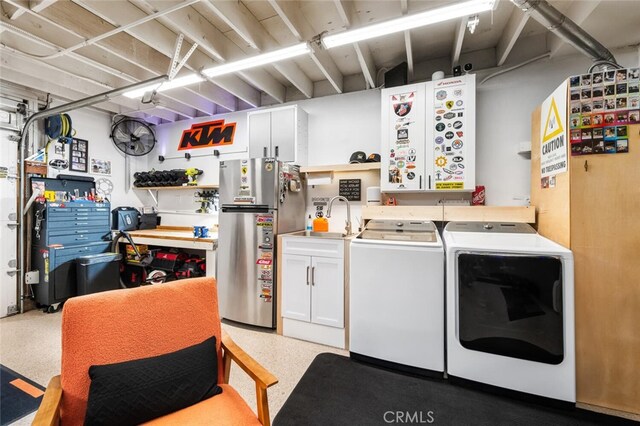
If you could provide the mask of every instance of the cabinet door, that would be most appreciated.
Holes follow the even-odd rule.
[[[292,162],[296,161],[296,154],[295,150],[296,142],[296,113],[295,108],[288,108],[284,109],[279,109],[271,112],[271,141],[272,155],[282,161],[287,162]]]
[[[426,93],[427,102],[426,113],[427,169],[432,176],[430,189],[447,191],[454,190],[475,190],[475,74],[470,74],[463,76],[450,78],[428,83]]]
[[[381,190],[389,192],[414,191],[424,191],[428,184],[425,169],[425,83],[383,89],[381,95],[381,133],[382,137],[381,156]]]
[[[311,258],[307,256],[284,254],[282,258],[282,317],[303,321],[310,321],[310,302],[311,286],[310,282],[311,264]]]
[[[271,120],[269,112],[262,112],[248,115],[249,141],[249,158],[258,158],[271,157],[272,155],[270,146],[271,144]]]
[[[312,257],[311,281],[312,285],[311,304],[311,322],[318,324],[340,328],[344,328],[344,262],[342,258],[332,258]]]

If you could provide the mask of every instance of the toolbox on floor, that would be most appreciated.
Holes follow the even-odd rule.
[[[102,253],[91,255],[78,257],[76,260],[77,268],[77,294],[82,295],[117,289],[121,288],[119,279],[121,254],[117,253]]]

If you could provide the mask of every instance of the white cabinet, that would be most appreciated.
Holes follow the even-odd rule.
[[[282,240],[281,303],[281,312],[283,319],[283,335],[338,347],[345,348],[345,289],[344,240],[293,236],[289,237],[285,236]]]
[[[382,90],[381,115],[382,144],[381,151],[381,190],[385,192],[454,191],[458,190],[471,191],[475,189],[475,75],[465,75],[436,81],[391,88]]]
[[[256,158],[273,157],[285,162],[294,162],[299,165],[306,165],[307,161],[308,118],[306,112],[296,105],[252,112],[248,114],[249,158]]]

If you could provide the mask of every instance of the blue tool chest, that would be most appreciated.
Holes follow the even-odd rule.
[[[37,302],[42,305],[50,305],[61,302],[77,294],[75,261],[77,257],[106,252],[110,247],[110,204],[106,202],[98,202],[83,200],[72,201],[35,203],[32,236],[32,269],[39,269],[39,284],[33,286]]]

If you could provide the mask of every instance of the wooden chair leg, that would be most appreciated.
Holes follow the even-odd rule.
[[[223,356],[223,383],[225,384],[229,384],[230,372],[232,359],[230,355],[225,351],[224,355]]]
[[[267,389],[257,385],[256,388],[256,399],[258,411],[258,418],[263,426],[270,426],[270,418],[268,402],[267,395]]]

